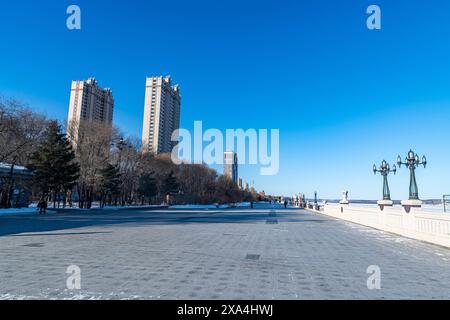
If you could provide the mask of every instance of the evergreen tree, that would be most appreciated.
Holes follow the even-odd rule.
[[[100,170],[100,187],[102,195],[101,204],[102,208],[105,205],[108,197],[112,200],[111,197],[118,195],[119,191],[119,187],[121,183],[120,177],[119,168],[113,165],[108,163],[105,167]]]
[[[46,138],[42,144],[38,146],[37,150],[32,156],[29,168],[32,170],[34,183],[41,192],[44,197],[51,195],[55,206],[56,198],[60,193],[65,193],[72,189],[76,182],[79,176],[79,166],[75,160],[75,154],[70,143],[61,131],[61,126],[55,121],[50,121],[46,133]]]
[[[157,182],[152,173],[144,173],[139,179],[138,192],[142,197],[142,198],[148,197],[149,203],[150,203],[152,197],[156,196],[157,194]],[[142,200],[141,204],[143,204],[143,199]]]
[[[179,189],[179,185],[177,180],[175,176],[173,171],[169,171],[171,172],[169,173],[164,181],[164,187],[165,195],[175,194],[178,193]]]
[[[165,202],[170,205],[172,202],[172,196],[178,193],[180,188],[180,186],[175,176],[173,171],[170,171],[170,172],[166,177],[163,182],[163,189],[165,197]]]

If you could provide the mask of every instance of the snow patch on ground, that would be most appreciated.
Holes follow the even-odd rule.
[[[0,162],[0,168],[2,169],[6,169],[10,170],[12,165],[8,163],[6,163]],[[23,166],[20,166],[14,165],[14,170],[24,171],[28,170]]]
[[[386,232],[382,230],[375,229],[365,226],[345,221],[344,224],[351,228],[363,233],[369,234],[375,236],[376,239],[381,240],[393,241],[397,243],[407,243],[415,241],[413,240],[405,237],[399,236]]]
[[[47,208],[47,213],[50,211],[59,210],[82,211],[88,211],[92,209],[101,210],[116,210],[131,209],[129,208],[136,209],[142,209],[159,208],[163,205],[145,205],[143,206],[107,206],[103,208],[98,207],[94,207],[90,209],[81,209],[77,207],[55,208],[51,207],[51,206]],[[24,215],[29,215],[38,214],[38,209],[35,204],[31,204],[29,208],[18,208],[4,209],[0,209],[0,216]]]
[[[242,203],[238,203],[234,205],[235,207],[242,208],[246,208],[250,207],[251,203],[250,205],[250,202],[240,202]]]

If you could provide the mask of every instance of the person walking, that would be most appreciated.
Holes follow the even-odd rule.
[[[42,214],[46,215],[44,214],[46,214],[47,204],[47,200],[44,198],[42,201],[42,207],[41,205],[42,210]]]
[[[39,214],[40,215],[42,214],[43,206],[43,200],[41,197],[40,200],[38,202],[37,207],[39,211],[38,215]]]
[[[285,200],[284,203],[284,207],[286,210],[288,202]]]

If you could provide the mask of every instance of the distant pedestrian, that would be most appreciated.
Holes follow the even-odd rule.
[[[38,202],[37,206],[39,213],[38,213],[39,215],[42,214],[43,199],[41,197]]]
[[[42,201],[41,210],[42,214],[46,215],[44,214],[46,214],[47,204],[47,200],[44,198]]]
[[[253,209],[254,208],[254,204],[252,200],[250,203],[250,207]]]
[[[45,199],[46,198],[41,198],[39,201],[37,206],[39,210],[39,215],[44,214],[46,213],[47,203]]]
[[[284,207],[286,210],[288,202],[285,200],[284,203]]]

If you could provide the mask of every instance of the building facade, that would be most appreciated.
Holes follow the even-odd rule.
[[[178,85],[172,85],[171,76],[164,77],[151,77],[146,79],[146,87],[143,124],[142,143],[143,152],[150,152],[154,154],[167,153],[171,153],[173,148],[177,143],[177,141],[172,141],[172,135],[175,130],[179,129],[180,121],[180,108],[181,102],[180,91]]]
[[[6,163],[0,163],[0,208],[20,208],[27,207],[30,203],[32,191],[32,186],[31,182],[32,178],[32,174],[29,169],[22,166],[18,166]]]
[[[112,127],[113,114],[114,108],[114,100],[112,90],[108,88],[101,88],[95,78],[90,78],[87,80],[76,80],[72,81],[68,119],[68,136],[75,144],[78,140],[78,134],[80,123],[84,121],[100,123]]]
[[[238,160],[236,152],[228,151],[224,153],[224,175],[230,178],[234,183],[238,184]]]
[[[244,190],[244,187],[242,178],[238,178],[238,185],[239,189]]]

